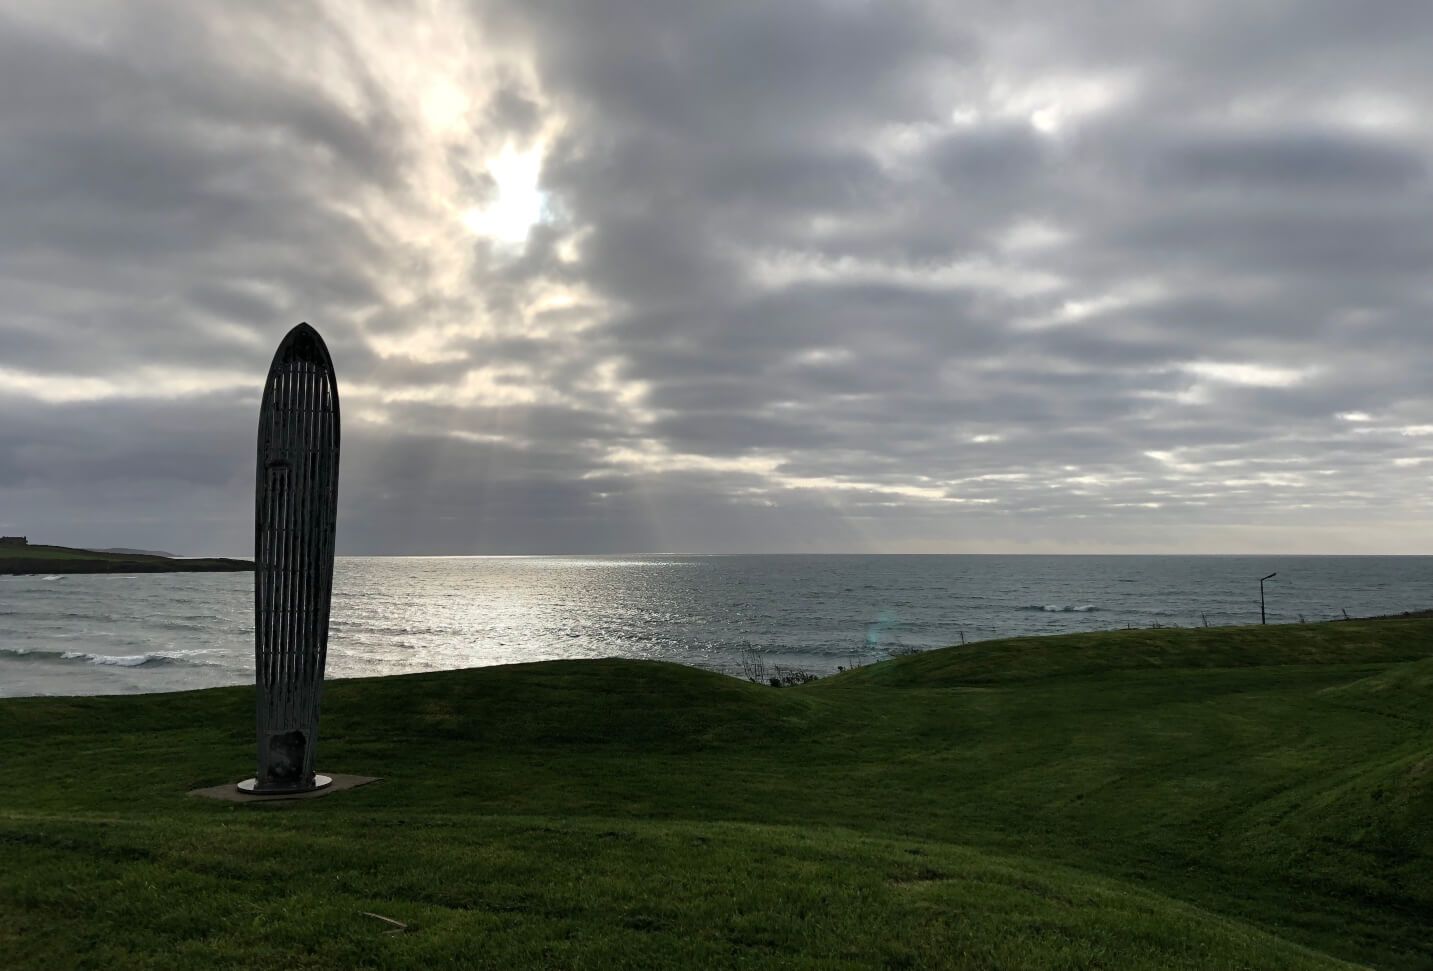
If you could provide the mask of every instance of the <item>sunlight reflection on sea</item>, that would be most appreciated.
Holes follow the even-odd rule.
[[[565,658],[625,657],[664,660],[733,672],[744,650],[760,651],[766,660],[824,673],[885,657],[892,647],[934,647],[997,637],[1138,626],[1249,623],[1258,619],[1257,577],[1277,569],[1280,578],[1269,586],[1271,623],[1387,613],[1426,607],[1433,589],[1433,557],[1214,557],[850,556],[339,558],[336,570],[328,670],[329,677],[365,676]],[[246,574],[171,574],[132,576],[0,577],[0,695],[114,693],[169,690],[252,681],[252,578]]]

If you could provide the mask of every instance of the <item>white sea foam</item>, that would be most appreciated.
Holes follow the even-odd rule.
[[[149,663],[168,663],[171,659],[163,656],[146,654],[122,656],[98,655],[79,652],[66,652],[61,656],[67,660],[80,660],[99,665],[109,665],[121,667],[139,667]]]
[[[132,668],[148,666],[197,663],[181,658],[159,653],[147,653],[132,655],[110,655],[76,651],[59,651],[23,648],[0,648],[0,656],[15,659],[26,659],[39,662],[81,662],[95,665]]]

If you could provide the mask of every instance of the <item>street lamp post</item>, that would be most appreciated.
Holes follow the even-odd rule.
[[[1265,581],[1269,580],[1277,576],[1276,572],[1268,575],[1260,579],[1261,615],[1261,624],[1267,624],[1266,616],[1264,586]]]

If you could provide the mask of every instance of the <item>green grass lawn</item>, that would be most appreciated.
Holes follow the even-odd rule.
[[[1234,968],[1433,967],[1433,620],[1393,620],[1258,628],[1132,631],[983,643],[898,659],[797,688],[774,689],[652,661],[557,662],[329,684],[319,767],[385,777],[383,783],[306,802],[240,806],[187,797],[187,789],[238,779],[252,771],[252,691],[239,689],[104,699],[20,699],[0,703],[0,967],[357,967]],[[364,911],[406,923],[401,933]]]

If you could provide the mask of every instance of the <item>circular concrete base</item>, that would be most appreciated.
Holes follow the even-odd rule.
[[[247,779],[237,784],[237,788],[241,793],[258,796],[291,795],[321,790],[326,788],[332,784],[333,780],[327,775],[315,774],[313,786],[282,789],[278,788],[257,789],[257,780],[253,778]]]

